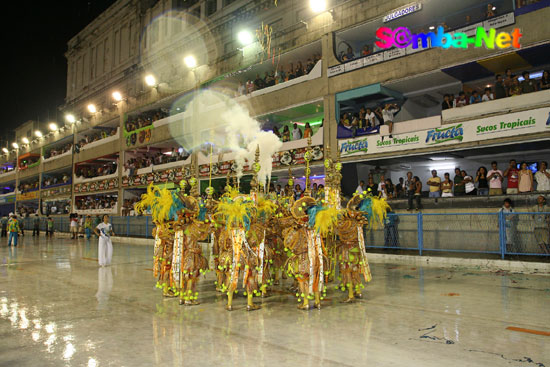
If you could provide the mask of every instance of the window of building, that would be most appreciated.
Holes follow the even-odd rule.
[[[217,11],[217,0],[206,0],[205,5],[205,15],[206,17],[210,16]]]

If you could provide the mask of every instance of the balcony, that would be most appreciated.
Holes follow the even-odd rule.
[[[106,137],[80,146],[80,151],[84,151],[110,142],[117,141],[120,137],[120,128],[117,127],[116,132],[114,135],[110,135]]]

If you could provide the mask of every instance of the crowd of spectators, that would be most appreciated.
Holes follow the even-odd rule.
[[[368,107],[364,106],[360,108],[358,112],[352,113],[344,112],[340,117],[339,124],[347,128],[352,130],[352,136],[355,137],[359,128],[366,131],[376,129],[381,125],[388,125],[390,137],[392,137],[393,123],[395,115],[400,111],[400,107],[394,103],[385,103],[385,104],[373,107]]]
[[[290,130],[288,125],[285,125],[281,130],[277,127],[273,127],[272,132],[284,142],[287,142],[293,140],[299,140],[304,138],[308,138],[313,136],[313,130],[309,123],[305,123],[303,131],[296,122],[295,124],[294,122],[292,130]]]
[[[19,204],[17,207],[17,211],[16,211],[18,215],[24,218],[38,213],[38,211],[36,207],[29,206],[27,205],[23,205]]]
[[[134,205],[141,200],[138,196],[135,198],[129,199],[125,199],[123,203],[122,211],[122,215],[125,216],[133,216],[138,215],[134,209]]]
[[[36,190],[39,188],[39,180],[37,177],[36,179],[32,181],[28,181],[24,183],[20,183],[18,187],[19,192],[22,193],[23,193]]]
[[[82,197],[76,198],[75,202],[75,206],[77,210],[86,210],[107,209],[112,209],[116,207],[117,201],[117,197],[113,197],[109,196],[101,197],[85,196],[87,197]]]
[[[483,166],[479,167],[474,176],[459,167],[455,168],[453,178],[449,172],[444,173],[443,178],[439,176],[436,170],[431,170],[431,176],[425,183],[428,188],[428,196],[432,198],[441,198],[472,195],[485,196],[501,195],[505,194],[509,195],[538,192],[550,192],[550,173],[547,162],[543,161],[537,165],[524,162],[518,164],[516,160],[512,159],[504,171],[498,168],[498,163],[493,161],[489,170]],[[360,193],[367,191],[376,196],[380,196],[388,199],[403,198],[408,198],[409,202],[408,209],[413,210],[413,201],[418,211],[421,206],[421,202],[423,183],[418,176],[414,176],[413,172],[407,172],[406,178],[400,177],[398,184],[393,184],[392,180],[381,175],[379,182],[374,182],[373,176],[369,174],[368,184],[361,180],[356,190]]]
[[[4,166],[0,167],[0,174],[2,174],[14,171],[14,168],[12,167],[7,166]]]
[[[72,149],[72,144],[69,143],[59,147],[52,148],[45,150],[44,154],[44,158],[46,159],[60,155],[64,154]]]
[[[522,79],[520,82],[520,75],[514,75],[510,69],[507,69],[504,75],[496,74],[494,92],[491,87],[486,87],[482,93],[475,89],[468,93],[461,91],[456,98],[453,94],[445,94],[442,104],[442,110],[459,107],[509,97],[525,94],[541,90],[546,90],[550,89],[550,75],[548,70],[544,71],[540,79],[531,79],[529,71],[525,71],[521,74]]]
[[[61,200],[49,201],[43,201],[41,206],[42,214],[47,215],[69,214],[71,209],[71,199],[59,199]]]
[[[81,166],[76,168],[75,173],[77,177],[90,178],[105,176],[113,174],[117,171],[117,164],[113,162],[107,163],[100,165],[88,166]]]
[[[316,54],[312,56],[314,57],[308,58],[306,62],[298,61],[295,66],[294,63],[290,63],[287,67],[280,66],[276,69],[269,71],[265,71],[263,76],[257,73],[254,80],[249,79],[246,83],[239,82],[239,86],[237,92],[238,95],[243,95],[252,93],[254,91],[269,87],[309,74],[316,64],[321,58],[321,54]]]
[[[95,132],[88,134],[84,135],[84,137],[77,142],[76,146],[78,152],[82,147],[83,147],[88,144],[95,142],[108,137],[116,135],[118,128],[105,128],[101,131]]]
[[[55,174],[48,174],[48,176],[44,176],[43,179],[42,183],[42,187],[46,187],[53,186],[59,184],[65,184],[70,183],[70,175],[67,173],[59,173]]]
[[[180,161],[187,159],[190,153],[181,147],[179,148],[173,147],[170,151],[164,153],[160,151],[143,153],[139,156],[128,159],[124,165],[125,170],[130,171],[130,177],[133,176],[138,169],[149,167],[152,165],[157,165]]]
[[[163,109],[154,110],[145,112],[137,116],[133,117],[129,117],[125,124],[125,128],[127,132],[131,132],[147,126],[152,125],[156,121],[164,118],[169,116],[169,112]]]

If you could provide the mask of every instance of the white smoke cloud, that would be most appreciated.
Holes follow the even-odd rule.
[[[248,110],[233,99],[221,93],[209,90],[198,92],[187,105],[184,119],[182,139],[187,146],[198,147],[206,143],[213,143],[215,148],[234,152],[238,178],[242,178],[245,161],[250,165],[254,162],[256,149],[259,145],[261,169],[258,174],[259,184],[265,184],[272,172],[272,157],[282,146],[280,139],[270,131],[263,131],[258,121],[251,117]]]

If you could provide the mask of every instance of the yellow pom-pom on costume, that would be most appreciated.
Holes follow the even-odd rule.
[[[387,211],[391,209],[385,198],[371,197],[372,207],[372,216],[367,225],[368,229],[378,229],[381,225],[383,228],[384,221],[387,215]]]

